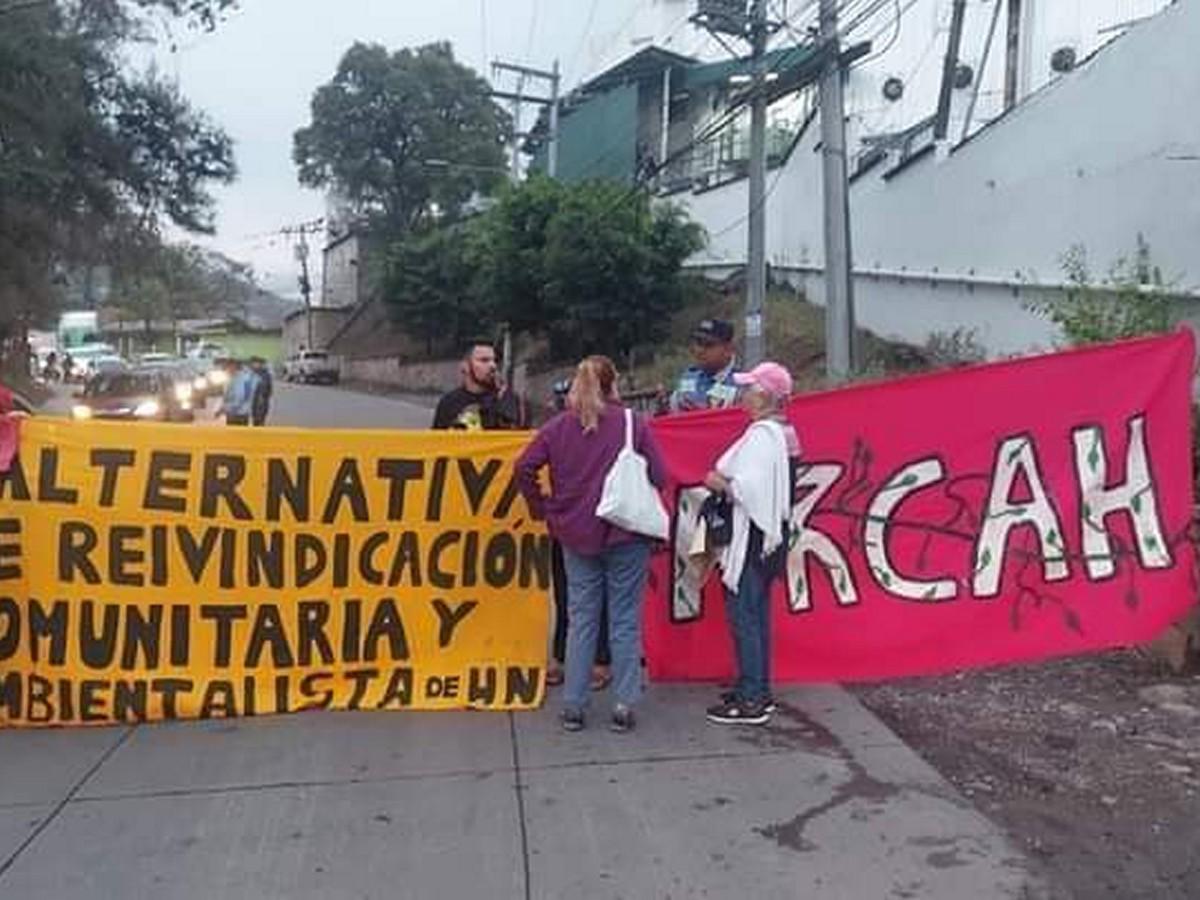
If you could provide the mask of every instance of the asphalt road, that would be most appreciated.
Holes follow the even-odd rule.
[[[432,421],[434,397],[423,403],[389,396],[369,394],[330,386],[293,384],[277,378],[274,384],[274,397],[268,421],[271,425],[297,427],[346,428],[427,429]],[[55,394],[42,411],[51,415],[68,415],[73,402],[72,396],[80,387],[58,385]],[[212,415],[219,406],[219,399],[211,398],[205,410],[198,411],[197,425],[221,425],[220,420],[214,420]]]
[[[417,429],[428,428],[432,419],[432,400],[427,406],[397,398],[362,393],[329,386],[292,384],[276,378],[269,424],[283,426],[338,428],[376,428]]]

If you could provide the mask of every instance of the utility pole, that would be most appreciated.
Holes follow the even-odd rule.
[[[513,131],[510,152],[510,176],[513,183],[518,183],[520,179],[520,138],[522,133],[520,129],[521,115],[525,82],[525,76],[522,72],[518,77],[517,81],[516,94],[512,101],[512,123]]]
[[[827,377],[834,382],[846,380],[856,369],[855,313],[854,309],[850,220],[849,216],[843,74],[838,27],[838,0],[819,0],[819,40],[826,59],[819,90],[823,164],[824,230],[826,296],[825,324]]]
[[[561,75],[560,74],[559,61],[555,59],[552,66],[551,93],[549,112],[549,137],[547,157],[547,171],[550,178],[557,178],[559,142],[559,103]]]
[[[302,231],[295,247],[295,255],[301,266],[301,272],[299,284],[305,305],[306,315],[307,339],[306,348],[313,350],[313,326],[311,300],[311,284],[308,267],[309,248]]]
[[[1006,59],[1004,101],[1004,108],[1007,112],[1017,104],[1020,80],[1022,35],[1022,0],[1007,0],[1008,16],[1006,38]]]
[[[307,240],[307,235],[319,233],[324,228],[324,219],[318,219],[312,221],[282,228],[279,232],[286,236],[295,236],[297,241],[294,247],[295,257],[300,264],[301,272],[299,279],[299,286],[304,300],[305,308],[307,339],[306,349],[313,350],[313,326],[311,296],[311,283],[308,264],[310,250]]]
[[[953,10],[950,32],[945,57],[937,111],[935,120],[934,139],[939,142],[945,141],[947,137],[955,75],[958,67],[966,8],[966,0],[955,0]],[[977,78],[982,79],[983,75],[982,70]]]
[[[496,90],[491,91],[491,97],[498,99],[505,99],[513,102],[513,128],[511,154],[511,173],[514,181],[519,180],[520,151],[520,139],[528,135],[519,129],[521,107],[526,102],[549,107],[549,130],[547,154],[547,172],[553,178],[557,173],[558,141],[558,110],[561,78],[559,63],[555,59],[552,69],[548,71],[496,60],[492,65],[494,75],[503,72],[515,74],[517,79],[515,92]],[[549,83],[550,97],[529,96],[525,95],[525,83],[527,79],[536,79]]]
[[[764,312],[766,288],[765,233],[766,210],[765,204],[767,81],[765,58],[768,39],[774,27],[768,20],[766,0],[740,0],[699,0],[696,13],[690,21],[707,30],[724,43],[721,33],[741,38],[750,43],[750,83],[749,98],[751,115],[748,171],[747,282],[744,327],[744,364],[752,367],[763,360],[765,348]],[[669,80],[664,78],[663,129],[668,128],[669,106]]]
[[[763,360],[765,349],[763,318],[766,290],[765,233],[765,180],[766,158],[765,140],[767,99],[764,60],[768,36],[766,0],[753,0],[749,25],[749,35],[751,47],[752,83],[748,189],[748,261],[745,319],[744,364],[750,368]]]

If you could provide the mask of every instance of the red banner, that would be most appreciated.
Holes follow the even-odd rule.
[[[1190,402],[1196,348],[1189,332],[798,397],[788,410],[803,447],[786,583],[778,582],[772,601],[773,678],[783,681],[836,681],[912,675],[1070,654],[1151,640],[1196,602]],[[718,679],[732,674],[732,656],[721,585],[715,574],[700,587],[686,561],[704,474],[746,424],[744,413],[727,411],[657,419],[653,425],[671,471],[677,503],[671,551],[656,558],[647,611],[646,646],[651,676],[659,680]]]

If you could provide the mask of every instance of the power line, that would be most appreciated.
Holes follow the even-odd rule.
[[[860,68],[884,56],[892,50],[898,42],[902,31],[902,19],[918,0],[908,0],[907,4],[902,6],[902,0],[895,0],[895,15],[892,26],[892,34],[888,42],[884,47],[864,58],[855,64],[852,68]],[[885,24],[869,38],[872,44],[889,26]]]
[[[842,29],[839,29],[843,35],[850,35],[860,27],[865,25],[890,4],[893,0],[874,0],[863,10]]]
[[[739,218],[715,232],[710,233],[709,237],[720,237],[745,223],[750,218],[750,212],[748,211]],[[793,139],[793,146],[798,143],[816,118],[816,111],[814,110],[807,116]],[[781,179],[786,167],[781,164],[778,169],[772,182],[762,198],[761,205],[764,206]]]
[[[624,19],[615,33],[619,35],[624,29],[636,16],[639,10],[642,0],[631,0],[628,14]],[[572,67],[581,66],[591,62],[589,60],[585,60],[579,55],[578,48],[575,55],[575,58],[571,60]],[[572,72],[572,78],[579,78],[580,80],[587,74],[586,70],[579,74],[573,67]],[[580,48],[586,39],[586,34],[581,37]]]
[[[575,60],[580,59],[580,54],[586,42],[594,20],[595,14],[599,5],[599,0],[592,0],[582,31],[572,54],[568,59]]]

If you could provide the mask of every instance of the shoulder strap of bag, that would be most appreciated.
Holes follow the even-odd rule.
[[[631,452],[634,446],[633,435],[633,413],[631,409],[625,408],[624,412],[625,420],[625,448]]]

